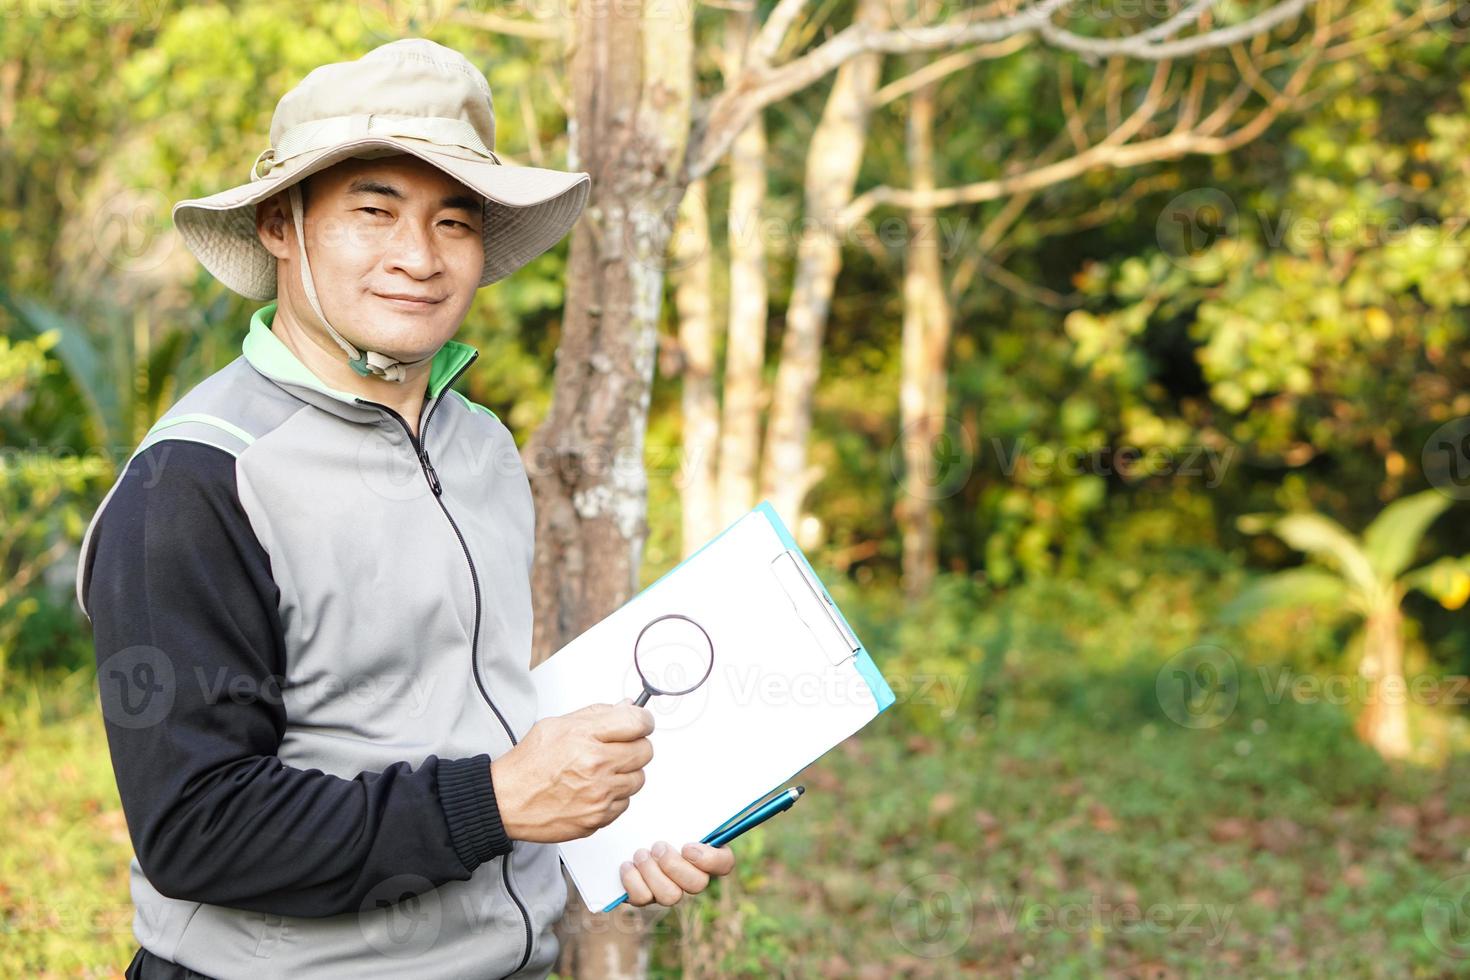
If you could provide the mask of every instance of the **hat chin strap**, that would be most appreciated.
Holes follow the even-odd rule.
[[[308,301],[331,337],[346,353],[349,366],[361,376],[375,375],[388,381],[401,382],[407,378],[407,369],[431,361],[435,354],[411,361],[401,361],[380,352],[367,350],[360,351],[335,330],[325,316],[316,293],[306,253],[304,230],[303,205],[298,184],[293,184],[288,190],[300,255],[301,277]]]

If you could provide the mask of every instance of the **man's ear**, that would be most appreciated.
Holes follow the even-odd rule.
[[[289,260],[292,254],[291,250],[294,245],[294,230],[289,215],[289,204],[286,190],[259,202],[256,206],[256,231],[264,247],[277,258]]]

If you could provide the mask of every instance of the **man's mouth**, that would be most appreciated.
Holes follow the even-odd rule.
[[[442,297],[436,297],[411,294],[373,293],[375,296],[403,309],[428,309],[442,301]]]

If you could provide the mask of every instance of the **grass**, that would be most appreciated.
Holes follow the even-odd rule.
[[[1148,704],[1152,674],[1123,672],[1056,684],[1017,685],[990,716],[959,713],[926,732],[902,703],[801,776],[810,791],[796,809],[738,842],[739,875],[660,923],[654,972],[695,976],[949,977],[986,975],[1187,977],[1321,975],[1376,977],[1467,975],[1470,965],[1425,919],[1433,891],[1443,882],[1470,871],[1470,759],[1459,755],[1440,768],[1386,767],[1355,744],[1338,707],[1268,702],[1246,687],[1232,716],[1215,728],[1182,729]],[[82,978],[118,975],[133,949],[125,867],[131,854],[89,676],[84,672],[9,691],[0,707],[0,817],[8,830],[0,846],[0,975]]]
[[[708,975],[872,977],[1048,976],[1053,977],[1335,976],[1384,977],[1470,975],[1469,942],[1425,919],[1437,887],[1470,869],[1470,758],[1454,758],[1444,769],[1387,768],[1352,741],[1339,708],[1243,700],[1229,721],[1211,730],[1191,730],[1145,715],[1121,718],[1113,708],[1145,679],[1115,675],[1076,682],[1098,708],[1020,697],[979,725],[957,718],[944,739],[913,734],[903,715],[886,715],[803,776],[810,792],[794,813],[757,832],[761,839],[740,849],[740,878],[706,906],[701,936],[719,932],[715,908],[739,908],[744,942]],[[686,913],[664,939],[659,960],[672,975],[700,957],[679,948],[693,918]]]
[[[91,671],[80,672],[8,690],[0,704],[0,822],[6,829],[0,848],[0,975],[8,977],[118,977],[135,949],[131,930],[132,908],[128,897],[127,869],[131,848],[113,776]]]

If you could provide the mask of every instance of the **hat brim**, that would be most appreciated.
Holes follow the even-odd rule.
[[[375,147],[410,154],[432,165],[487,199],[483,236],[485,261],[479,287],[501,280],[545,252],[563,238],[581,214],[591,189],[590,173],[500,165],[477,155],[473,159],[447,152],[441,145],[408,137],[373,136],[360,138],[306,154],[289,172],[267,176],[204,198],[179,201],[172,209],[173,222],[186,246],[215,277],[235,292],[255,300],[268,300],[277,297],[276,259],[259,240],[255,225],[255,205],[318,171]]]

